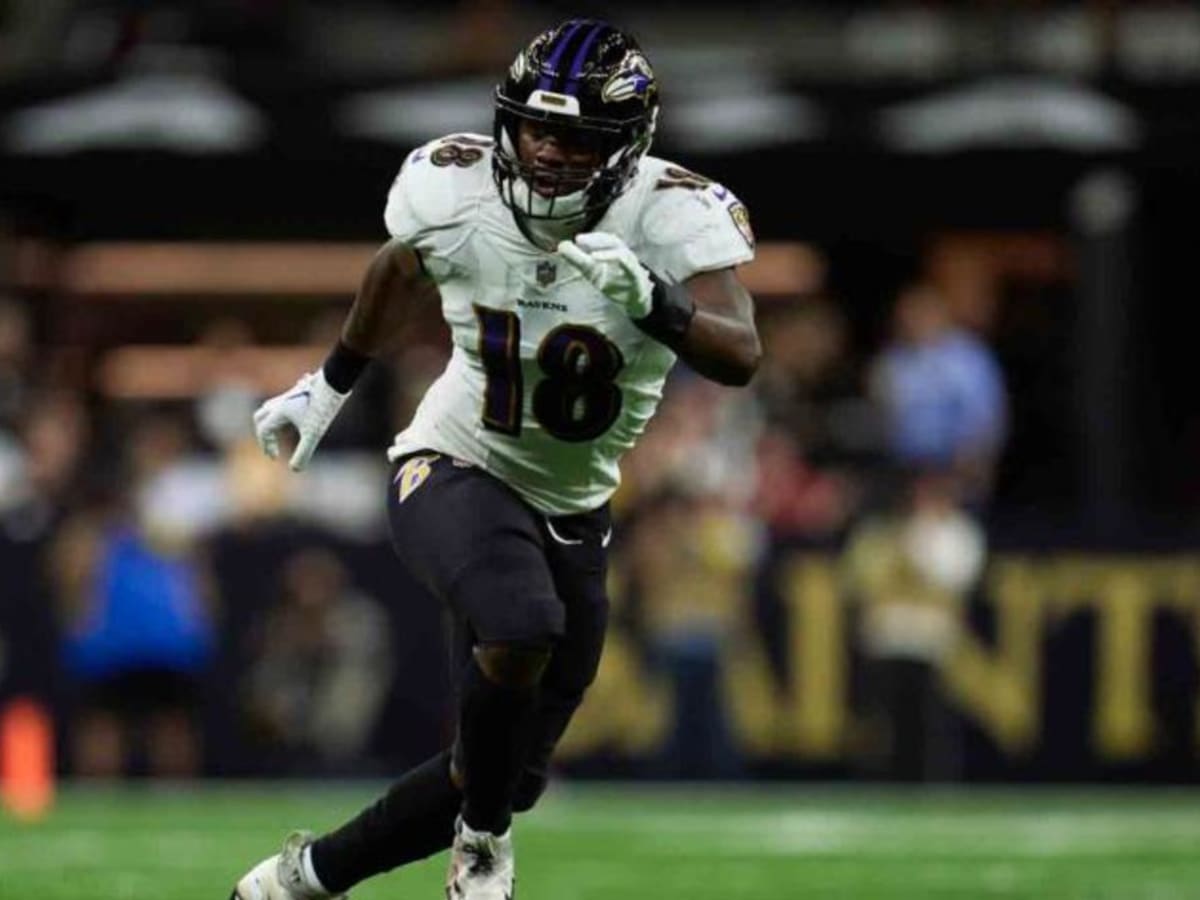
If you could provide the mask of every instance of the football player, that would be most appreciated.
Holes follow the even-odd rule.
[[[452,847],[446,895],[449,900],[511,900],[514,880],[511,816],[533,807],[544,788],[551,754],[597,671],[606,624],[605,565],[611,530],[608,502],[618,483],[618,462],[647,426],[675,358],[721,384],[744,385],[761,357],[751,298],[734,271],[754,255],[746,208],[723,186],[648,154],[659,108],[656,75],[632,36],[600,20],[570,20],[537,36],[517,57],[495,95],[494,135],[458,134],[433,141],[408,155],[386,201],[385,222],[391,237],[368,266],[339,342],[321,367],[257,410],[254,427],[265,453],[277,456],[281,429],[294,426],[300,437],[290,467],[303,469],[369,360],[381,352],[413,306],[438,299],[454,340],[450,361],[388,453],[395,466],[387,498],[393,546],[401,561],[455,615],[459,661],[457,737],[452,747],[403,776],[382,798],[340,828],[317,839],[299,831],[237,883],[233,900],[303,900],[339,896],[367,877]]]

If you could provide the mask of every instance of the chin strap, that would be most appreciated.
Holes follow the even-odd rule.
[[[560,234],[548,233],[539,237],[537,230],[540,225],[546,225],[552,228],[556,223],[552,220],[530,219],[519,211],[515,204],[507,204],[518,229],[527,240],[536,247],[546,252],[554,252],[559,242],[572,237],[576,234],[591,231],[607,211],[608,206],[593,212],[577,226],[565,226]]]
[[[527,240],[539,249],[548,252],[553,252],[559,241],[570,237],[577,229],[564,223],[551,220],[531,219],[513,207],[512,213],[517,226]]]

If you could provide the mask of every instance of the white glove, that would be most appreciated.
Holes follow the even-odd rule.
[[[299,436],[298,443],[289,463],[291,470],[300,471],[307,465],[317,446],[349,395],[337,392],[326,381],[322,369],[302,376],[291,389],[264,402],[254,414],[253,419],[256,437],[261,448],[268,457],[275,459],[279,453],[279,433],[288,425],[295,428]]]
[[[609,299],[623,306],[631,319],[642,319],[651,312],[653,283],[648,272],[628,246],[617,236],[604,232],[589,232],[576,235],[573,241],[561,241],[556,248],[561,256]]]

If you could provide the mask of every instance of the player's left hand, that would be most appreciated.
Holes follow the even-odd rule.
[[[642,319],[651,312],[653,284],[649,273],[632,251],[618,236],[604,232],[587,232],[576,235],[573,241],[561,241],[557,248],[560,255],[609,299],[623,306],[632,319]]]

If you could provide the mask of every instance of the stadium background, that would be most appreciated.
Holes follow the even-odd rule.
[[[384,447],[444,358],[445,333],[428,315],[358,392],[306,475],[293,477],[260,459],[247,426],[254,405],[321,359],[382,229],[382,199],[407,151],[441,133],[490,130],[490,87],[528,35],[566,15],[601,12],[639,34],[664,86],[657,153],[731,187],[750,209],[760,256],[742,275],[757,297],[768,357],[750,390],[724,391],[682,374],[672,382],[658,424],[625,466],[613,563],[614,624],[601,676],[561,753],[567,780],[772,782],[1190,783],[1198,780],[1200,411],[1193,386],[1194,211],[1200,203],[1200,11],[1188,3],[838,3],[658,6],[473,2],[417,11],[401,4],[269,0],[177,3],[12,0],[0,6],[0,707],[31,698],[52,720],[56,767],[64,776],[157,775],[167,779],[386,776],[427,757],[450,733],[439,611],[393,564],[383,528]],[[897,345],[891,308],[916,285],[937,296],[1003,375],[992,443],[951,459],[905,459],[891,441],[879,361]],[[921,512],[912,487],[944,516],[926,558],[903,536]],[[1173,824],[1154,852],[1198,828],[1190,807],[1156,808],[1145,819]],[[99,827],[95,809],[68,789],[61,814],[75,830]],[[95,639],[113,603],[137,626]],[[122,659],[163,675],[125,690]],[[1028,808],[1022,794],[978,794],[1005,813]],[[1065,888],[1020,896],[1108,896]],[[878,897],[846,873],[840,890]]]

